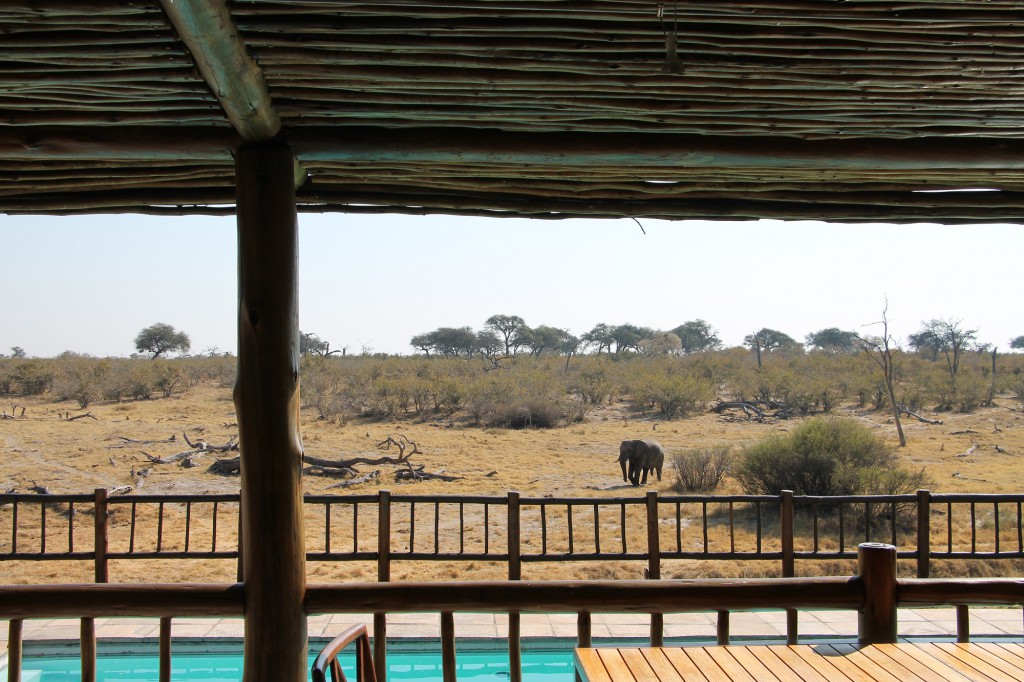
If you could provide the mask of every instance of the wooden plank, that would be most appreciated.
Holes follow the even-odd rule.
[[[751,652],[747,647],[741,646],[731,646],[726,649],[743,667],[760,682],[774,682],[779,679],[755,656]]]
[[[993,649],[998,649],[1002,655],[1007,656],[1007,660],[1012,660],[1018,665],[1024,665],[1024,644],[1005,642],[991,642],[989,643],[979,643],[983,646]]]
[[[623,648],[618,650],[623,661],[634,678],[639,682],[658,682],[659,677],[644,654],[644,650],[639,648]]]
[[[574,666],[582,682],[612,682],[611,678],[608,673],[601,658],[597,655],[596,650],[589,648],[577,648],[574,652]]]
[[[984,651],[988,654],[996,657],[1008,664],[1011,668],[1020,672],[1023,680],[1024,678],[1024,650],[1020,650],[1016,652],[1005,648],[994,642],[976,642],[972,644],[975,649],[980,649]]]
[[[803,679],[791,668],[766,646],[751,646],[747,649],[754,657],[774,675],[780,680],[787,682],[803,682]]]
[[[830,649],[835,652],[835,656],[822,655],[821,657],[827,660],[840,669],[852,679],[861,679],[876,680],[880,682],[929,682],[928,677],[923,680],[913,673],[893,661],[889,660],[888,668],[881,665],[864,652],[871,647],[858,648],[852,645],[841,644],[819,648],[823,653]],[[851,667],[865,677],[857,677],[857,673],[850,670]]]
[[[728,647],[724,646],[711,646],[703,648],[708,654],[730,678],[736,682],[759,682],[758,678],[756,678],[739,663],[736,658],[729,653]]]
[[[930,672],[933,679],[964,680],[977,680],[976,671],[969,667],[957,661],[947,662],[935,657],[925,650],[921,645],[916,644],[899,647],[900,651],[916,660]],[[883,648],[896,645],[880,644],[875,646]]]
[[[794,652],[820,673],[832,679],[834,675],[838,675],[841,680],[853,680],[859,682],[873,682],[874,678],[866,673],[855,664],[827,645],[812,646],[808,645],[803,645],[798,647],[790,647]]]
[[[910,671],[917,676],[927,680],[943,680],[947,682],[965,682],[969,678],[954,670],[944,666],[940,668],[927,666],[909,652],[915,646],[911,644],[900,644],[882,643],[863,648],[864,652],[881,665],[885,666],[888,660]]]
[[[611,679],[617,682],[629,682],[635,679],[628,666],[623,659],[621,650],[617,649],[594,649],[596,653]]]
[[[990,676],[995,675],[983,666],[988,666],[1002,674],[1007,679],[1020,680],[1021,669],[1009,663],[1002,658],[972,643],[957,643],[946,642],[934,644],[940,648],[956,655]]]
[[[780,645],[772,645],[767,647],[772,652],[798,676],[805,682],[834,682],[837,676],[833,667],[832,674],[828,676],[824,675],[802,658],[793,650],[793,646],[801,646],[799,645],[792,645],[788,646]]]
[[[666,656],[664,648],[658,647],[654,648],[643,648],[642,652],[660,682],[682,682],[683,678]]]
[[[710,655],[705,647],[684,647],[682,650],[703,674],[709,682],[731,682],[729,675],[724,671]]]
[[[666,657],[673,666],[676,671],[685,682],[707,682],[708,678],[704,675],[692,660],[684,652],[682,648],[667,648],[663,650]]]
[[[975,658],[971,657],[963,652],[946,651],[933,643],[922,643],[916,646],[921,651],[936,660],[954,668],[973,680],[992,680],[996,682],[1011,682],[1014,678],[1004,675],[998,670]]]

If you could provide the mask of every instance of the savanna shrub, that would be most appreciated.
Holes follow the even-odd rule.
[[[490,417],[488,425],[492,427],[515,429],[542,428],[552,428],[558,425],[561,418],[561,409],[554,401],[539,399],[533,399],[514,402],[498,406]]]
[[[896,454],[886,442],[867,427],[853,420],[837,418],[815,418],[805,422],[784,435],[773,435],[746,447],[741,451],[734,474],[747,493],[776,495],[785,489],[801,495],[895,494],[908,493],[926,485],[923,471],[915,474],[899,468]]]
[[[671,464],[674,473],[673,490],[680,492],[706,492],[714,490],[718,486],[725,474],[729,471],[732,460],[730,448],[726,446],[719,446],[699,449],[691,449],[672,455]]]

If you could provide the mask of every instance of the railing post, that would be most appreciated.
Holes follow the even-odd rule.
[[[794,505],[793,501],[794,495],[793,491],[783,490],[780,496],[780,537],[782,557],[782,577],[795,577],[794,529]],[[786,609],[787,627],[787,644],[793,645],[798,642],[798,613],[796,609]]]
[[[858,615],[858,639],[861,644],[880,643],[895,643],[897,639],[896,566],[896,548],[892,545],[880,543],[861,543],[858,547],[858,572],[865,592],[863,604]]]
[[[727,610],[718,610],[717,615],[716,640],[718,645],[728,645],[730,640],[730,612]]]
[[[97,488],[94,492],[94,582],[99,583],[108,583],[108,568],[107,555],[109,539],[107,500],[107,492],[105,488]]]
[[[9,620],[7,675],[8,682],[20,682],[22,669],[22,652],[23,644],[22,640],[23,624],[23,620],[19,618]]]
[[[930,573],[930,490],[920,489],[917,493],[917,578],[928,578]]]
[[[959,604],[955,606],[956,618],[956,631],[957,629],[956,640],[959,643],[966,643],[970,642],[970,631],[969,610],[967,604]]]
[[[378,494],[378,532],[377,541],[378,567],[378,582],[390,582],[391,524],[390,490],[381,490]],[[388,674],[386,656],[387,625],[386,612],[374,612],[373,642],[374,650],[374,664],[379,682],[386,682]]]
[[[457,667],[456,658],[455,633],[454,622],[454,614],[449,611],[442,611],[440,625],[441,633],[442,661],[442,670],[443,682],[457,682],[456,677],[456,671]]]
[[[94,618],[89,617],[82,617],[80,625],[81,682],[96,682],[97,653]]]
[[[592,647],[592,619],[590,611],[580,611],[577,615],[577,648],[588,648]],[[575,682],[583,682],[578,670],[575,674]]]
[[[507,535],[508,579],[513,582],[521,579],[521,536],[520,497],[518,491],[509,491],[507,499]],[[510,682],[522,682],[521,619],[521,613],[509,612],[508,617],[508,640],[510,667]]]
[[[243,554],[244,550],[243,543],[243,530],[242,507],[241,500],[239,500],[238,514],[237,545],[237,556],[236,581],[240,583],[244,581],[244,559]]]
[[[159,623],[159,682],[171,682],[172,665],[171,661],[172,651],[171,641],[172,633],[172,617],[161,617]]]
[[[660,580],[660,535],[658,501],[658,491],[649,491],[646,495],[646,510],[648,555],[647,578],[651,580]],[[652,613],[650,621],[650,646],[659,647],[663,646],[664,634],[664,613]]]

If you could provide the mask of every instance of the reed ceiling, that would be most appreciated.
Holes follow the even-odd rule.
[[[513,3],[482,0],[425,3],[324,0],[7,0],[0,5],[0,211],[8,213],[232,213],[234,198],[233,150],[245,140],[285,139],[296,153],[300,211],[388,212],[541,217],[775,218],[856,221],[1020,222],[1024,210],[1024,6],[1015,1],[882,2],[867,0],[664,2],[635,1],[530,0]],[[679,71],[665,73],[674,35]]]

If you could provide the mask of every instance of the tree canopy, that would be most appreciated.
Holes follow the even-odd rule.
[[[670,331],[680,338],[681,350],[684,354],[709,350],[715,350],[721,347],[722,343],[709,323],[701,319],[686,322]]]
[[[832,327],[808,334],[805,338],[806,344],[811,347],[833,354],[852,352],[858,351],[858,333],[850,331],[843,331],[836,327]]]
[[[135,338],[135,346],[137,351],[141,353],[150,353],[152,360],[164,354],[176,352],[187,352],[190,348],[190,338],[184,331],[179,332],[172,326],[165,323],[156,323],[141,330]]]

